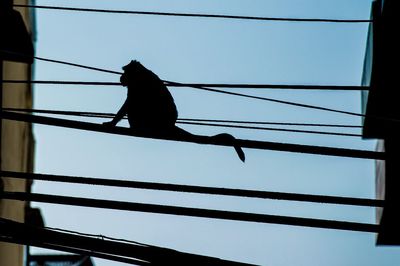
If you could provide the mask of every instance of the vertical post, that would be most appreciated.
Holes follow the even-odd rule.
[[[32,39],[26,27],[23,16],[16,10],[13,7],[14,0],[0,0],[0,61],[0,169],[2,170],[5,165],[4,155],[7,154],[4,149],[7,143],[6,142],[2,143],[2,136],[4,136],[2,116],[3,106],[3,96],[4,61],[17,62],[31,64],[33,63],[33,52],[34,54]],[[13,250],[12,254],[5,254],[4,259],[0,253],[0,264],[10,264],[3,261],[15,261],[20,258],[13,257],[16,249],[15,247],[9,249]],[[29,265],[30,256],[29,251],[29,247],[26,247],[25,252],[25,265]],[[0,194],[5,181],[2,176],[0,176]],[[9,211],[2,213],[6,216],[13,216],[12,212]],[[20,218],[20,212],[14,216]],[[11,151],[16,149],[10,148]],[[19,253],[19,248],[17,252]]]
[[[0,172],[2,169],[2,126],[3,122],[2,118],[3,104],[3,61],[4,60],[0,59]],[[0,176],[0,193],[4,186],[2,176]]]

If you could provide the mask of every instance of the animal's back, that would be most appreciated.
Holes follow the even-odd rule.
[[[149,70],[144,69],[134,80],[128,87],[128,117],[131,124],[136,126],[155,127],[174,126],[178,115],[178,113],[174,100],[168,89],[160,78]]]

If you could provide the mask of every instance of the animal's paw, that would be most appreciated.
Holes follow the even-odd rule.
[[[103,125],[108,127],[112,127],[116,126],[116,123],[114,121],[110,121],[108,122],[104,122]]]

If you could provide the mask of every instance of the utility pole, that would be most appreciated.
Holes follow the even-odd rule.
[[[0,36],[2,40],[0,43],[0,170],[2,170],[2,155],[3,147],[2,142],[3,138],[2,133],[3,123],[1,115],[3,108],[3,83],[4,61],[20,62],[29,64],[33,64],[33,56],[34,52],[32,40],[27,30],[24,22],[19,12],[13,9],[13,0],[0,0]],[[0,182],[0,190],[3,185],[3,179]]]
[[[28,14],[25,9],[22,16],[19,12],[13,8],[13,0],[0,0],[0,105],[0,169],[14,168],[20,171],[28,171],[24,158],[29,162],[30,158],[26,151],[26,138],[30,140],[30,136],[27,137],[22,134],[25,127],[14,123],[3,123],[3,105],[26,105],[28,96],[24,95],[20,89],[9,91],[5,94],[3,90],[3,79],[9,75],[27,78],[29,77],[28,71],[26,71],[33,62],[33,45],[31,36],[28,31],[24,21],[29,21]],[[7,244],[0,242],[0,265],[17,266],[23,265],[23,248],[19,246]],[[5,201],[1,201],[0,216],[24,222],[25,216],[25,211],[23,205],[13,202]],[[24,189],[24,184],[0,176],[0,193],[5,190],[10,189]],[[10,97],[5,95],[15,96],[17,95],[22,97]],[[9,63],[11,62],[18,62],[23,64]],[[27,89],[27,87],[20,87]]]

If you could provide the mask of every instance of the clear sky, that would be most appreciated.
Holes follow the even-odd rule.
[[[74,62],[118,71],[133,59],[137,59],[163,79],[180,82],[342,85],[360,85],[368,24],[342,24],[274,22],[105,14],[95,14],[37,10],[37,56]],[[375,197],[374,161],[261,150],[245,149],[246,163],[240,161],[232,148],[136,138],[35,125],[36,151],[35,172],[42,173],[87,176],[273,191],[371,198]],[[395,247],[375,247],[375,234],[217,220],[39,204],[33,204],[41,207],[47,226],[105,235],[176,249],[182,251],[261,265],[334,266],[341,265],[392,266],[400,264],[400,249]],[[75,6],[97,8],[170,12],[187,12],[275,17],[369,19],[370,0],[168,0],[141,1],[137,0],[110,0],[52,1],[36,0],[37,5]],[[375,223],[375,210],[369,208],[197,195],[125,189],[115,189],[35,182],[33,192],[216,209],[371,223]],[[181,118],[198,118],[261,121],[360,124],[361,118],[200,91],[189,88],[171,88]],[[124,87],[90,87],[35,85],[34,108],[79,111],[116,112],[127,94]],[[375,148],[375,141],[358,138],[204,127],[184,126],[191,132],[207,135],[228,132],[239,138],[371,150]],[[354,112],[361,112],[361,92],[250,90],[236,90],[244,93],[323,106]],[[119,81],[119,76],[36,61],[34,79],[42,80]],[[97,266],[123,265],[96,259]],[[345,132],[361,133],[353,129]]]

